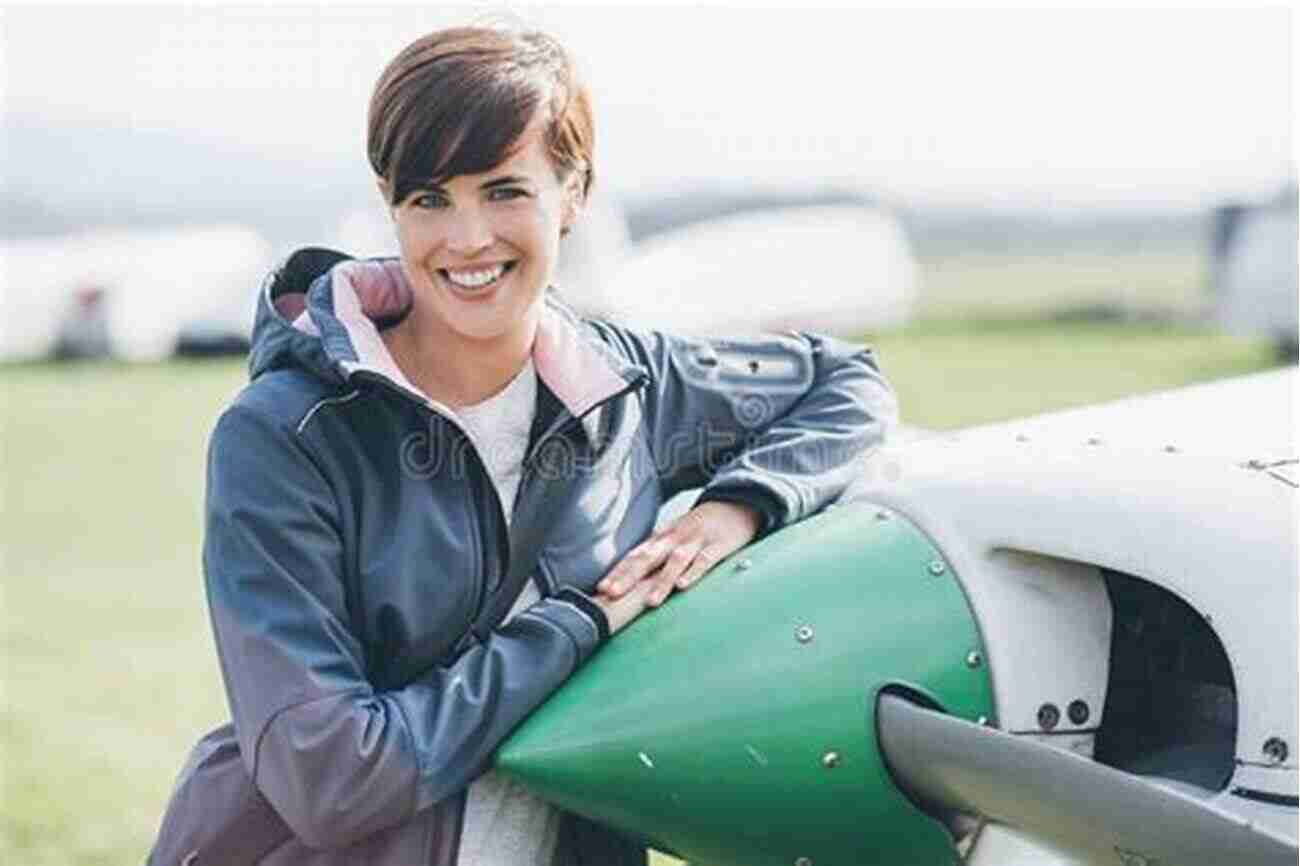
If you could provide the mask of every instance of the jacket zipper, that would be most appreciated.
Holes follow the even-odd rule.
[[[572,416],[566,409],[538,439],[523,461],[521,468],[521,477],[516,500],[523,496],[536,470],[536,457],[545,443],[572,424],[577,423],[598,409],[644,386],[649,376],[643,372],[639,372],[623,388],[589,407],[580,416]],[[498,510],[499,527],[505,526],[504,506],[472,439],[460,425],[433,407],[381,375],[358,370],[351,375],[373,381],[453,425],[467,440],[480,470],[480,478],[486,478]],[[461,794],[462,798],[452,817],[453,845],[449,851],[453,863],[459,862],[460,845],[463,828],[466,794]],[[471,616],[464,629],[464,635],[474,637],[473,626],[487,600],[486,580],[475,581]],[[511,546],[507,531],[498,533],[497,542],[500,560],[503,565],[502,581],[509,570]],[[549,592],[554,592],[554,578],[546,572],[545,577]],[[437,866],[438,851],[430,851],[430,866]],[[480,526],[479,538],[482,542],[484,534]],[[543,569],[539,556],[538,568]]]
[[[572,416],[566,408],[537,441],[522,462],[520,483],[516,495],[516,502],[523,496],[536,467],[536,457],[545,443],[572,424],[577,423],[598,409],[644,386],[649,375],[639,370],[634,377],[621,389],[593,404],[577,416]],[[456,421],[416,395],[380,374],[359,370],[350,374],[350,378],[358,378],[373,382],[415,404],[425,411],[451,424],[465,437],[480,471],[480,477],[487,479],[493,501],[497,504],[498,527],[507,527],[504,505],[468,432]],[[473,637],[473,626],[480,615],[488,596],[486,579],[474,582],[470,616],[462,634]],[[503,580],[509,569],[511,546],[508,529],[498,533],[496,544]],[[486,540],[480,519],[478,536],[482,544]],[[547,579],[548,585],[553,584],[554,579]]]
[[[545,443],[573,424],[578,423],[593,412],[643,387],[648,380],[648,375],[639,371],[623,388],[595,403],[577,416],[572,416],[566,409],[537,440],[533,447],[525,457],[521,469],[521,482],[515,500],[520,502],[527,490],[527,484],[535,474],[536,466],[536,458]],[[539,554],[538,568],[543,570],[549,592],[553,592],[556,588],[554,579],[541,563]],[[511,547],[507,538],[506,546],[502,553],[508,570],[510,561]]]
[[[486,479],[494,501],[497,505],[499,520],[504,520],[504,510],[498,493],[488,474],[484,463],[467,431],[454,419],[424,399],[393,382],[385,376],[365,370],[359,370],[350,374],[350,378],[358,378],[378,384],[384,389],[412,403],[432,417],[436,417],[451,425],[467,440],[470,451],[479,469],[479,476]],[[469,618],[456,645],[456,652],[466,649],[462,642],[473,635],[472,627],[477,618],[486,599],[486,572],[483,579],[474,581],[471,590],[471,601]],[[487,547],[482,521],[472,507],[469,511],[474,518],[479,530],[476,534],[480,544],[481,552],[485,558]],[[496,541],[496,547],[501,550],[501,541],[499,537]]]

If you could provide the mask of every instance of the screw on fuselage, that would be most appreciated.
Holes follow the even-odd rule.
[[[1051,703],[1046,703],[1039,707],[1037,714],[1037,721],[1040,728],[1045,731],[1051,731],[1056,727],[1060,719],[1060,712],[1058,707]]]
[[[795,637],[798,642],[806,644],[812,641],[814,636],[813,628],[809,625],[801,625],[796,628],[795,633]]]
[[[840,762],[840,756],[838,752],[832,751],[827,751],[822,757],[821,762],[823,766],[828,769],[832,769],[838,766]]]
[[[966,666],[973,669],[980,667],[983,661],[981,653],[975,650],[971,650],[966,656],[965,660]]]
[[[1080,699],[1076,699],[1069,704],[1067,708],[1067,715],[1070,721],[1076,725],[1082,725],[1087,722],[1090,715],[1090,709],[1087,703]]]
[[[1096,446],[1101,444],[1101,439],[1098,437],[1090,437],[1086,440],[1088,445]]]
[[[794,866],[813,866],[813,860],[808,857],[802,856],[795,859]]]
[[[930,574],[936,576],[940,576],[944,574],[947,569],[942,561],[935,560],[929,564],[928,569]]]
[[[876,520],[881,521],[886,521],[890,519],[890,513],[884,510],[877,510],[874,515]]]
[[[1287,743],[1279,737],[1271,737],[1264,743],[1262,752],[1271,763],[1280,764],[1284,764],[1289,754],[1289,749]]]
[[[740,571],[749,570],[753,565],[752,559],[744,558],[737,561],[735,568]]]

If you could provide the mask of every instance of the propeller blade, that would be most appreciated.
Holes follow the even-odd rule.
[[[1191,794],[1095,762],[1085,757],[924,708],[900,696],[885,694],[879,700],[876,714],[880,747],[896,779],[919,799],[932,806],[981,816],[1081,852],[1096,852],[1098,862],[1127,862],[1189,866],[1294,866],[1298,850],[1295,842]]]

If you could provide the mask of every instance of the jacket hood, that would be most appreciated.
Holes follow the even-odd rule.
[[[341,381],[325,356],[319,334],[293,323],[305,311],[308,290],[315,279],[349,257],[336,251],[320,248],[304,248],[293,253],[270,273],[264,281],[258,296],[248,364],[250,380],[278,368],[294,367],[306,370],[324,379],[336,382]]]
[[[250,379],[279,368],[299,368],[329,383],[340,385],[377,376],[429,407],[444,410],[401,373],[379,334],[404,320],[413,306],[412,295],[396,258],[358,260],[333,250],[313,247],[297,250],[268,276],[259,295],[249,358]],[[581,319],[548,288],[533,350],[533,360],[538,376],[574,416],[581,416],[591,407],[646,374],[642,368],[625,360],[583,325]]]

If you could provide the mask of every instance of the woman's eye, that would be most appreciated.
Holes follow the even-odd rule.
[[[424,209],[433,209],[445,207],[447,203],[446,197],[438,193],[430,193],[419,194],[411,200],[412,206]]]
[[[490,190],[489,195],[490,200],[497,201],[503,201],[526,196],[527,194],[525,190],[519,188],[509,187],[503,187]]]

